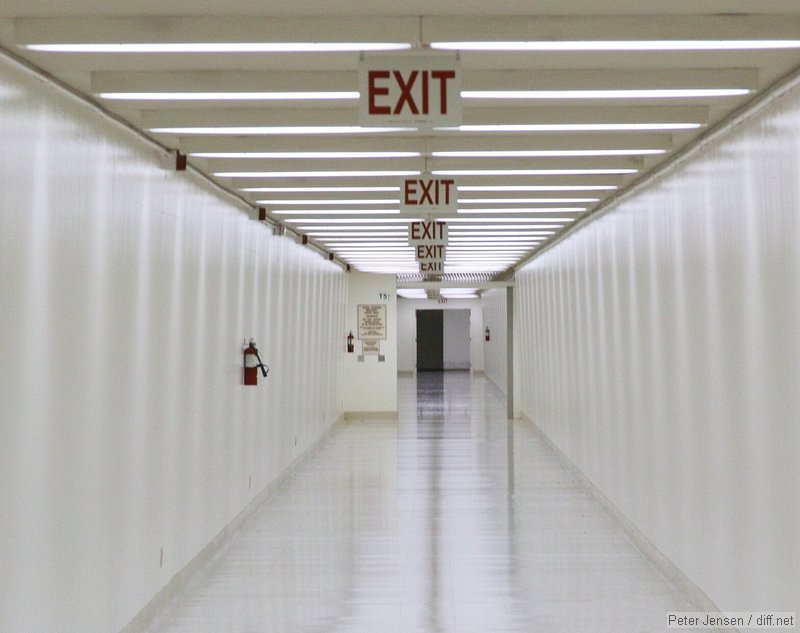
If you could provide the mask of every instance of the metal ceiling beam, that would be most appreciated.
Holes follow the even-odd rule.
[[[796,15],[729,15],[567,16],[510,16],[506,17],[462,16],[456,19],[450,16],[431,16],[423,18],[421,31],[423,42],[460,41],[572,41],[595,40],[603,41],[678,40],[706,40],[797,39],[800,28],[800,16]]]
[[[15,20],[15,44],[20,45],[43,43],[104,43],[267,42],[391,42],[425,43],[444,41],[508,41],[645,40],[708,39],[711,33],[714,39],[796,39],[800,29],[800,16],[796,15],[729,15],[550,16],[426,16],[421,18],[392,16],[319,16],[297,17],[208,16],[105,18],[97,17],[21,18]]]
[[[507,135],[489,140],[486,136],[424,137],[386,137],[378,138],[368,135],[327,138],[321,136],[273,137],[214,137],[206,136],[181,138],[180,148],[183,153],[208,152],[303,152],[326,151],[358,152],[379,151],[414,151],[429,155],[433,152],[452,151],[519,150],[545,151],[550,150],[656,149],[667,150],[673,149],[670,134],[631,133],[623,134],[616,133],[587,133],[579,135],[560,134],[515,136]]]
[[[23,18],[15,20],[15,44],[22,45],[49,43],[123,43],[294,42],[415,42],[419,39],[420,27],[419,18],[413,17],[330,16],[284,17],[221,16],[194,17],[190,16],[171,17],[163,16],[116,18],[91,17]]]
[[[317,171],[384,170],[414,170],[425,171],[426,165],[428,170],[453,169],[536,169],[549,170],[572,169],[640,169],[643,162],[638,158],[612,156],[597,158],[592,157],[560,158],[501,158],[488,160],[434,158],[426,160],[418,158],[384,159],[209,159],[207,163],[208,169],[213,172],[246,172]]]
[[[617,106],[591,105],[556,107],[515,107],[503,108],[500,115],[497,108],[465,107],[463,114],[463,125],[516,124],[635,123],[706,123],[708,115],[708,107],[700,105],[670,105],[658,106],[625,104]],[[311,126],[358,125],[358,108],[316,110],[288,108],[266,109],[262,108],[211,109],[193,108],[188,109],[153,110],[142,112],[142,124],[144,128],[230,126]]]
[[[753,90],[758,88],[758,69],[735,69],[681,68],[638,70],[592,68],[588,69],[571,69],[481,70],[463,69],[463,90],[571,90],[697,88],[739,88]],[[91,76],[92,93],[147,92],[258,92],[326,91],[358,91],[358,73],[354,71],[253,71],[237,72],[211,70],[182,72],[93,72]]]

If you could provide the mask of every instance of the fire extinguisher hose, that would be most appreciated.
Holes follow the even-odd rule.
[[[260,356],[256,350],[255,354],[259,364],[257,365],[261,370],[263,376],[265,379],[268,375],[269,370],[269,366],[265,365],[261,359]]]

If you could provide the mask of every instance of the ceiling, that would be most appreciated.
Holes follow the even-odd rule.
[[[443,214],[450,232],[444,271],[449,278],[464,275],[497,280],[671,159],[800,66],[800,4],[795,0],[669,0],[555,0],[495,2],[456,0],[390,2],[386,0],[227,1],[77,0],[5,0],[0,6],[0,45],[78,91],[165,146],[187,155],[190,165],[266,213],[270,222],[358,270],[415,276],[420,272],[406,237],[411,216],[399,209],[401,175],[377,175],[373,172],[457,173],[458,210]],[[415,127],[382,132],[359,127],[359,63],[381,54],[404,58],[432,54],[459,61],[462,78],[462,126],[457,128]],[[355,44],[346,52],[73,52],[41,50],[49,45],[184,44]],[[404,44],[404,50],[359,52],[373,43]],[[525,50],[489,50],[510,42]]]

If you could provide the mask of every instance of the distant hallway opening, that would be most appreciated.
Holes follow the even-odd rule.
[[[421,309],[416,311],[416,368],[418,372],[440,372],[448,370],[469,370],[471,366],[470,357],[470,310]]]

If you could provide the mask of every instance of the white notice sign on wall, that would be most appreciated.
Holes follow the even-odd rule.
[[[386,308],[386,304],[375,304],[373,305],[361,304],[358,307],[358,340],[385,340],[387,337]]]

